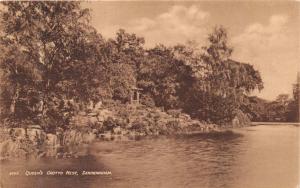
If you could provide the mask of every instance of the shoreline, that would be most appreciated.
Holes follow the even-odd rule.
[[[180,135],[189,135],[203,133],[215,133],[224,132],[234,127],[242,127],[250,124],[249,120],[244,114],[235,117],[232,121],[223,125],[219,125],[195,119],[180,110],[169,110],[165,111],[156,107],[150,107],[143,105],[137,105],[112,103],[97,107],[84,111],[78,111],[73,117],[67,127],[67,129],[57,128],[50,133],[45,131],[47,130],[39,125],[25,124],[18,128],[0,127],[0,158],[9,158],[13,157],[20,158],[26,158],[30,157],[39,158],[47,157],[62,158],[67,158],[76,157],[84,154],[81,147],[86,144],[88,145],[96,141],[133,140],[139,140],[148,137],[173,136]]]
[[[300,126],[300,122],[251,122],[251,126],[266,125],[284,125],[288,124],[291,125]]]
[[[12,130],[19,131],[23,128],[0,128],[1,137],[0,148],[0,161],[4,161],[13,159],[43,158],[78,158],[87,155],[87,147],[96,142],[132,141],[138,141],[144,139],[156,139],[164,137],[183,136],[202,134],[215,134],[224,133],[231,130],[228,128],[221,128],[211,124],[206,125],[202,125],[198,127],[186,128],[179,131],[173,131],[169,133],[150,134],[140,133],[141,132],[127,130],[126,134],[119,134],[111,132],[109,133],[95,133],[95,130],[83,131],[79,129],[74,129],[63,132],[62,141],[61,143],[58,139],[58,135],[52,134],[47,134],[41,130],[34,138],[32,135],[11,135]]]

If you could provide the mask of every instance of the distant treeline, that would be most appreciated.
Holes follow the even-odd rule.
[[[300,78],[298,74],[298,78],[297,82],[293,85],[293,96],[291,99],[288,94],[281,94],[273,101],[267,101],[262,99],[255,96],[251,97],[248,97],[247,102],[242,106],[242,110],[246,113],[248,113],[251,118],[252,121],[263,122],[300,122],[299,115],[299,106],[300,100],[299,102],[300,88]]]
[[[264,87],[260,74],[252,65],[235,61],[230,58],[233,51],[232,47],[228,44],[227,33],[223,27],[215,27],[208,37],[208,42],[206,46],[193,42],[189,42],[169,47],[159,44],[152,48],[144,48],[145,39],[129,33],[124,30],[120,29],[112,39],[106,39],[91,26],[89,18],[89,10],[80,8],[80,2],[2,2],[4,8],[1,12],[0,64],[1,68],[1,119],[13,123],[20,122],[35,123],[45,126],[54,126],[67,127],[70,119],[74,114],[73,102],[83,104],[93,101],[117,100],[125,103],[129,101],[131,89],[136,86],[141,89],[141,103],[148,106],[160,107],[166,110],[177,109],[187,113],[193,117],[210,122],[221,123],[229,122],[238,114],[242,112],[250,114],[256,113],[247,94],[256,89],[260,90]]]

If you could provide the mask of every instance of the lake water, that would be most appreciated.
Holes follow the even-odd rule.
[[[103,187],[118,187],[125,188],[129,187],[178,188],[186,187],[207,188],[296,188],[299,181],[299,134],[300,128],[295,125],[263,125],[237,129],[232,132],[215,135],[193,135],[168,138],[146,139],[138,141],[108,142],[99,142],[94,144],[90,150],[90,155],[84,158],[74,159],[54,159],[30,161],[7,162],[1,163],[1,177],[2,187],[7,188],[26,187],[30,188],[35,187],[49,188],[64,187],[94,188]],[[49,171],[64,171],[66,170],[78,170],[79,176],[56,176],[44,175]],[[112,175],[95,175],[86,176],[80,175],[82,171],[110,171]],[[25,170],[35,171],[42,170],[45,174],[41,176],[27,176],[23,174]],[[19,171],[20,175],[11,177],[7,174],[12,171]]]

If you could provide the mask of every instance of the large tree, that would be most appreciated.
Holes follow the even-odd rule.
[[[4,52],[0,61],[2,70],[4,71],[3,79],[8,87],[2,88],[2,96],[10,107],[9,115],[24,120],[33,120],[33,113],[41,116],[35,121],[47,125],[63,126],[68,123],[66,117],[70,116],[71,103],[67,100],[83,100],[88,99],[95,91],[100,81],[93,77],[98,69],[94,68],[101,62],[99,54],[99,45],[103,43],[102,39],[89,24],[89,13],[87,9],[81,9],[78,2],[3,2],[4,7],[1,13],[1,37],[0,44]],[[92,89],[88,89],[90,85],[93,85]]]
[[[115,100],[119,100],[123,102],[127,102],[130,97],[131,88],[136,87],[137,81],[137,73],[141,63],[144,58],[144,47],[143,49],[144,42],[144,38],[139,37],[134,34],[127,33],[124,29],[119,29],[116,33],[115,37],[105,41],[105,45],[101,48],[102,53],[101,57],[103,58],[105,65],[106,70],[103,74],[101,79],[106,80],[107,92],[109,97]]]
[[[219,123],[230,121],[236,114],[245,100],[245,96],[255,89],[259,90],[263,88],[262,81],[260,74],[253,66],[245,63],[241,63],[230,59],[233,49],[228,43],[227,32],[223,27],[216,27],[208,37],[209,45],[203,48],[204,52],[201,56],[202,64],[206,70],[204,75],[194,83],[193,87],[189,91],[191,94],[186,103],[186,111],[199,118],[213,121]]]
[[[182,108],[183,97],[186,95],[185,91],[188,85],[192,84],[193,80],[192,68],[186,64],[187,60],[182,57],[183,56],[184,46],[166,47],[162,45],[159,45],[147,51],[145,61],[141,65],[139,70],[138,79],[138,86],[142,88],[144,96],[152,99],[156,106],[164,107],[166,109]]]

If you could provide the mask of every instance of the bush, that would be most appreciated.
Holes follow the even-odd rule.
[[[128,123],[127,119],[117,118],[108,117],[103,123],[103,130],[106,131],[113,131],[115,127],[116,128],[118,127],[125,128],[128,124]]]
[[[148,107],[153,107],[151,108],[155,107],[155,103],[152,97],[148,95],[142,95],[141,100],[140,98],[141,104],[142,104]]]
[[[130,129],[141,133],[146,133],[147,135],[148,131],[148,127],[149,123],[146,121],[139,119],[137,120],[135,120],[134,123],[133,121]]]
[[[105,131],[113,131],[114,128],[118,126],[118,125],[117,121],[113,118],[112,117],[108,117],[103,123],[103,127]]]
[[[168,114],[172,116],[173,117],[179,118],[180,115],[182,111],[182,109],[170,109],[172,110],[168,110],[167,113]]]
[[[245,126],[251,124],[251,122],[248,116],[240,110],[237,110],[236,114],[232,121],[232,125],[236,127],[241,126]]]

